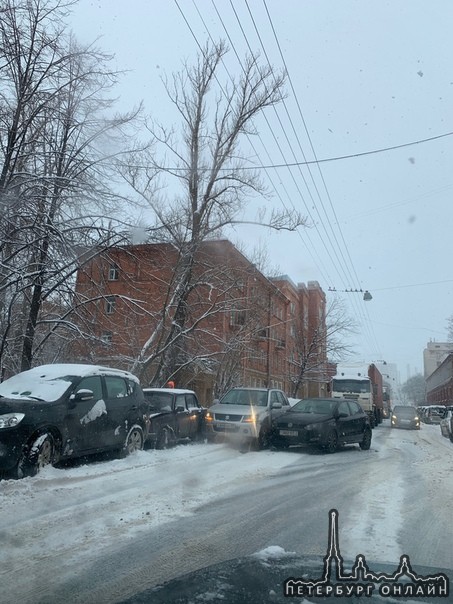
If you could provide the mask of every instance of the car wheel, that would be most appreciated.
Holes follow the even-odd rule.
[[[328,433],[324,447],[327,452],[327,453],[331,454],[336,452],[338,447],[338,438],[337,434],[335,430],[332,430]]]
[[[270,435],[269,431],[262,429],[259,434],[256,440],[256,449],[261,450],[269,447],[270,443]]]
[[[17,478],[22,478],[37,475],[41,469],[47,465],[51,465],[54,461],[55,445],[53,437],[50,433],[44,433],[33,440],[22,454],[17,466]]]
[[[362,440],[359,444],[361,449],[364,450],[369,450],[371,445],[372,436],[371,432],[372,431],[367,429],[364,434]]]
[[[450,433],[449,436],[450,441],[453,443],[453,433]]]
[[[169,430],[165,428],[159,432],[156,442],[156,449],[165,449],[169,447],[173,444],[173,439],[170,433],[170,430]]]
[[[126,454],[130,454],[136,451],[143,449],[144,445],[144,436],[143,429],[139,425],[135,425],[129,430],[124,446],[124,451]]]

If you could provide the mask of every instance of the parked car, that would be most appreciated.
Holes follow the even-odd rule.
[[[420,429],[420,419],[418,411],[415,407],[408,405],[401,405],[393,407],[391,418],[391,427],[394,428]]]
[[[200,405],[196,394],[192,390],[169,388],[143,388],[147,409],[149,423],[148,424],[147,442],[159,449],[165,448],[179,441],[186,439],[196,440],[204,437],[204,422],[206,409]]]
[[[453,406],[446,407],[445,416],[441,419],[439,426],[440,425],[441,432],[443,436],[449,438],[452,443],[453,441]]]
[[[443,405],[430,405],[424,407],[422,419],[423,423],[430,424],[439,424],[445,414],[447,408]]]
[[[314,398],[301,400],[288,411],[273,421],[272,442],[277,447],[288,447],[292,445],[307,445],[320,447],[329,453],[333,453],[342,445],[353,443],[358,443],[363,450],[368,450],[371,444],[372,432],[369,416],[356,401],[344,399],[342,400]]]
[[[0,471],[14,473],[18,478],[34,475],[44,466],[61,460],[114,449],[130,452],[143,448],[146,428],[144,397],[137,378],[129,372],[93,365],[63,364],[40,366],[13,376],[0,384]]]
[[[213,440],[220,435],[226,436],[246,445],[251,445],[257,448],[262,448],[268,445],[272,421],[277,416],[285,412],[290,406],[288,399],[283,391],[277,389],[255,388],[232,388],[219,400],[215,400],[213,405],[208,410],[206,417],[206,433],[208,440]]]

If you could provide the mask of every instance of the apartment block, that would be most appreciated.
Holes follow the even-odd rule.
[[[324,369],[327,365],[325,347],[321,340],[317,345],[317,370],[305,375],[295,394],[294,388],[300,367],[304,344],[325,321],[325,294],[317,282],[295,285],[286,275],[271,279],[267,278],[228,240],[205,241],[195,253],[190,275],[190,285],[185,293],[183,334],[176,331],[175,325],[182,307],[176,303],[182,293],[178,289],[187,266],[185,260],[173,245],[165,243],[133,245],[113,248],[83,262],[77,276],[75,303],[77,318],[82,334],[72,352],[74,359],[117,366],[135,371],[143,383],[162,386],[168,378],[178,385],[195,389],[205,405],[234,385],[283,388],[290,396],[322,395],[328,378]],[[172,345],[175,370],[171,375],[162,375],[159,382],[154,381],[162,361],[162,350]]]

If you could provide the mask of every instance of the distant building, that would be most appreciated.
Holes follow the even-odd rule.
[[[449,342],[443,342],[429,341],[423,352],[424,370],[424,376],[425,380],[440,366],[449,353],[453,352],[453,343]]]
[[[453,405],[453,351],[452,353],[448,353],[440,364],[426,379],[426,384],[427,400],[429,404],[447,405],[445,406]]]
[[[301,333],[306,341],[316,329],[325,332],[325,294],[317,281],[295,285],[286,275],[273,279],[266,278],[229,240],[205,241],[195,255],[193,286],[185,303],[189,311],[191,329],[179,341],[174,357],[178,368],[176,374],[170,376],[178,386],[187,386],[195,389],[204,403],[210,403],[216,395],[235,385],[258,387],[280,387],[292,396],[301,356]],[[141,358],[141,364],[135,365],[135,370],[145,385],[151,381],[160,361],[159,356],[142,354],[148,340],[158,334],[161,340],[152,344],[161,345],[174,323],[174,284],[182,258],[171,244],[159,243],[115,247],[82,264],[77,276],[75,304],[78,308],[78,321],[85,338],[79,338],[72,352],[74,359],[111,365],[129,369]],[[325,342],[321,337],[316,345],[317,369],[308,373],[298,389],[297,396],[324,394],[328,380]]]
[[[400,378],[397,365],[394,363],[383,361],[375,361],[374,364],[381,373],[383,380],[383,386],[385,397],[385,399],[389,401],[391,405],[395,404],[401,398],[400,387]]]

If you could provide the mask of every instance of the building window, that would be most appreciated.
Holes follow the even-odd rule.
[[[112,342],[112,333],[110,332],[104,332],[101,336],[102,343],[109,344]]]
[[[105,310],[106,314],[113,314],[115,310],[116,302],[116,300],[114,296],[109,296],[105,298]]]
[[[237,326],[244,325],[246,316],[245,315],[245,311],[246,310],[233,308],[230,312],[230,326]]]
[[[258,334],[257,334],[260,339],[267,339],[269,336],[269,331],[267,327],[263,327],[258,330]]]
[[[115,281],[119,279],[119,266],[116,264],[111,264],[109,267],[108,280],[111,281]]]

